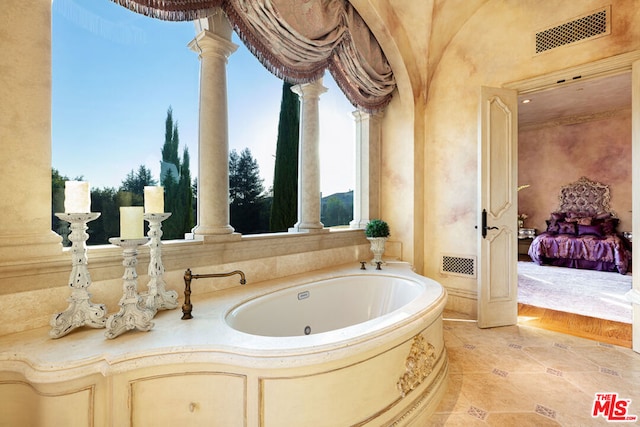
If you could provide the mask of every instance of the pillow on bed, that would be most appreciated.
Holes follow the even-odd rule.
[[[570,234],[575,235],[576,233],[576,224],[571,222],[566,222],[562,221],[557,223],[558,229],[557,233],[562,234]]]
[[[556,234],[559,232],[559,228],[558,223],[564,221],[567,213],[561,212],[552,212],[549,219],[546,220],[547,228],[547,232],[551,234]]]
[[[578,234],[579,236],[586,235],[594,235],[600,237],[604,237],[605,234],[603,232],[602,226],[598,224],[596,225],[584,225],[578,224]]]
[[[619,224],[619,219],[615,217],[610,213],[600,213],[594,216],[592,224],[597,225],[601,225],[602,229],[602,233],[605,235],[611,235],[616,233],[618,224]]]
[[[573,222],[578,224],[587,225],[591,225],[592,223],[592,217],[587,214],[583,213],[572,212],[568,212],[565,221],[568,222]]]
[[[607,235],[611,235],[616,233],[619,220],[618,218],[609,218],[604,220],[600,223],[602,227],[603,234]]]

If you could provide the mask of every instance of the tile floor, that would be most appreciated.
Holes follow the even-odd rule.
[[[478,329],[475,321],[456,318],[454,313],[445,312],[444,335],[450,363],[449,385],[443,400],[430,420],[430,426],[567,426],[640,425],[640,355],[629,349],[524,325],[487,329]],[[610,422],[601,414],[595,418],[591,417],[596,393],[618,393],[618,399],[629,399],[627,415],[638,415],[638,422]]]

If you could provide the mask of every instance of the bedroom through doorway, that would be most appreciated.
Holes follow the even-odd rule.
[[[533,262],[527,253],[535,237],[547,230],[551,214],[558,210],[560,188],[583,177],[602,182],[611,188],[610,202],[612,211],[619,220],[617,232],[625,234],[632,239],[631,214],[632,195],[631,180],[631,72],[627,70],[599,78],[572,81],[535,91],[520,91],[518,113],[518,187],[518,216],[524,223],[518,239],[518,309],[520,317],[546,328],[624,346],[631,347],[631,304],[624,300],[624,295],[632,286],[631,269],[627,272],[606,272],[542,265]],[[580,287],[572,290],[563,285]],[[591,286],[579,286],[588,282]]]

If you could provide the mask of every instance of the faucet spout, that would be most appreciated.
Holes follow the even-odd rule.
[[[196,274],[193,274],[189,268],[185,272],[184,276],[185,288],[184,294],[185,296],[184,303],[182,307],[183,315],[181,319],[183,320],[192,319],[192,310],[193,306],[190,299],[191,291],[191,283],[192,279],[227,277],[237,274],[240,276],[240,284],[242,285],[246,284],[246,278],[244,272],[237,270],[225,273]]]

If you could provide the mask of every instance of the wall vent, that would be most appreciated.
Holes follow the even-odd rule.
[[[605,35],[610,33],[610,17],[611,13],[609,5],[606,7],[577,18],[573,20],[557,26],[540,31],[535,34],[535,50],[536,54],[540,53],[562,46]]]
[[[476,258],[472,256],[460,256],[447,254],[443,254],[440,266],[440,273],[461,276],[469,278],[476,278]]]

